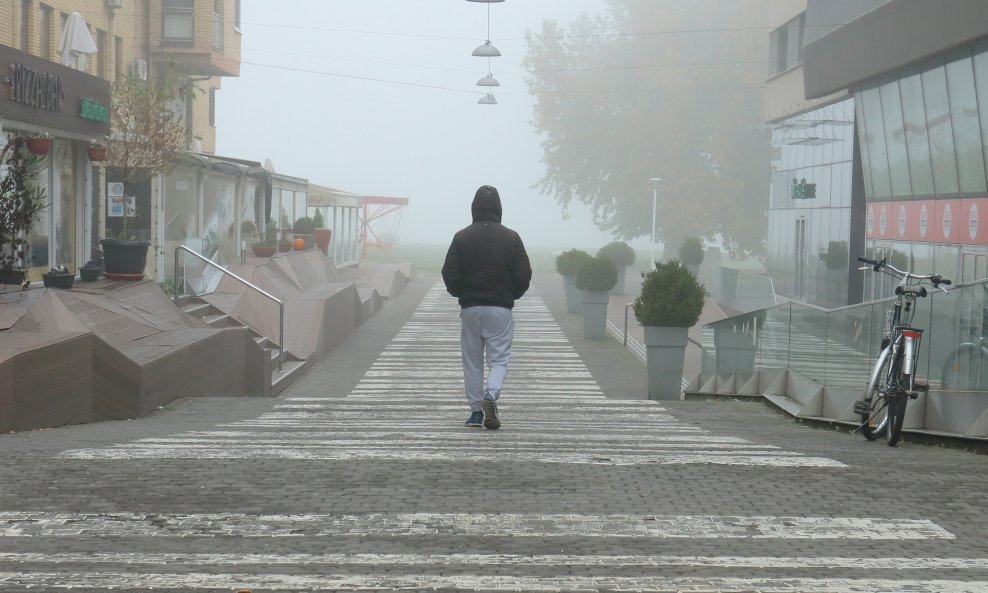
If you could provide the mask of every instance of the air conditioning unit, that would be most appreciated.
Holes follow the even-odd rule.
[[[147,80],[148,74],[148,66],[146,60],[134,59],[131,65],[131,70],[130,75],[134,78],[142,80]]]
[[[109,8],[122,8],[123,6],[123,0],[107,0]]]

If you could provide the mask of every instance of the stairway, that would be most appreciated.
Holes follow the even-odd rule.
[[[199,297],[181,296],[178,300],[178,304],[183,312],[205,322],[207,326],[214,328],[245,327],[256,344],[269,355],[265,359],[270,361],[269,374],[270,380],[268,393],[260,394],[273,396],[279,394],[301,376],[306,367],[307,360],[299,358],[285,351],[282,358],[281,371],[278,367],[279,350],[276,342],[235,319]]]

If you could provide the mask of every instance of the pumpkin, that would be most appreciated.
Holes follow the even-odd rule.
[[[305,242],[303,238],[299,237],[294,239],[293,244],[294,250],[299,251],[304,250],[305,246]]]

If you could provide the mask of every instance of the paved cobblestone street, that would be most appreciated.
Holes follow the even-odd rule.
[[[566,314],[559,276],[546,275],[517,306],[514,355],[500,409],[502,430],[467,429],[459,358],[457,306],[433,276],[419,279],[279,399],[182,399],[149,418],[0,436],[0,591],[56,590],[303,591],[483,590],[500,591],[877,591],[988,592],[988,459],[960,450],[903,443],[897,449],[853,435],[805,426],[760,404],[728,401],[645,402],[645,368],[615,340],[584,341],[580,317]]]

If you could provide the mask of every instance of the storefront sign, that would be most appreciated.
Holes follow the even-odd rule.
[[[988,211],[988,197],[977,198],[897,201],[868,203],[866,214],[866,238],[873,239],[898,240],[921,242],[988,245],[988,224],[981,224],[981,213]],[[897,219],[897,224],[891,219],[894,215]]]
[[[95,136],[107,136],[110,132],[109,116],[110,94],[110,82],[100,78],[59,64],[4,45],[0,45],[0,111],[5,121],[27,123],[41,128],[54,136],[63,131]]]
[[[19,63],[11,63],[9,75],[10,85],[10,97],[12,101],[31,107],[56,112],[61,111],[61,81],[59,76],[38,70]]]
[[[792,181],[792,191],[791,195],[793,200],[812,199],[816,199],[816,184],[809,183],[804,179],[798,181],[795,177]]]
[[[107,107],[96,101],[87,97],[80,97],[80,116],[87,119],[100,122],[105,122],[109,121],[109,111]]]

